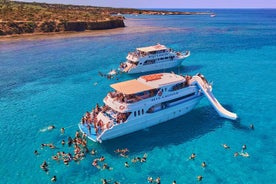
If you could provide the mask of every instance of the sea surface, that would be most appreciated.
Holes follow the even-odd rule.
[[[0,42],[0,183],[51,183],[51,178],[56,175],[58,183],[98,184],[104,177],[112,183],[117,181],[123,184],[146,183],[149,176],[155,179],[160,176],[162,184],[170,184],[174,180],[180,184],[206,183],[245,184],[275,183],[276,179],[276,79],[276,9],[245,9],[213,10],[217,16],[212,18],[208,15],[191,15],[159,16],[141,15],[135,16],[125,15],[127,27],[113,33],[94,36],[71,37]],[[120,62],[124,61],[127,53],[138,47],[148,46],[160,43],[179,51],[191,50],[191,56],[183,62],[181,67],[165,71],[193,75],[200,72],[213,84],[213,93],[225,108],[238,114],[239,121],[231,121],[220,117],[205,98],[188,114],[156,126],[99,144],[89,141],[88,148],[97,150],[97,156],[88,155],[78,163],[70,162],[68,166],[53,160],[50,157],[60,151],[73,154],[73,149],[61,144],[61,140],[73,137],[78,129],[77,124],[84,113],[91,110],[98,103],[103,104],[102,100],[111,89],[109,85],[116,82],[135,78],[140,75],[119,75],[110,80],[100,76],[99,72],[106,74],[112,69],[116,69]],[[92,160],[104,155],[105,161],[113,170],[99,170],[91,165]],[[121,157],[113,152],[118,148],[129,148],[128,158]],[[146,152],[148,156],[146,162],[132,164],[131,159],[135,157],[142,157]],[[249,157],[240,156],[234,157],[234,152],[240,152],[245,143]],[[41,143],[54,143],[58,149],[41,148]],[[45,159],[49,166],[48,175],[39,167]],[[192,153],[196,154],[195,160],[188,160]],[[200,167],[203,160],[208,165],[204,168]],[[51,131],[46,128],[53,124],[55,129]],[[200,183],[196,178],[200,175],[204,177]],[[61,127],[65,127],[65,134],[60,133]],[[231,149],[224,149],[223,144],[227,144]],[[129,169],[124,166],[125,162],[130,164]],[[36,149],[40,153],[36,157],[34,153]],[[254,124],[254,130],[250,129],[250,124]]]

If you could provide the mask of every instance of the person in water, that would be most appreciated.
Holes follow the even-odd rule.
[[[148,179],[148,183],[152,183],[153,182],[153,178],[152,177],[148,177],[147,181]]]
[[[49,125],[51,126],[47,126],[49,127],[46,129],[51,130],[55,129],[55,126],[53,125]]]
[[[159,177],[157,177],[155,181],[156,183],[157,184],[161,184],[161,178]]]
[[[56,182],[57,180],[56,176],[53,176],[51,179],[52,182]]]
[[[198,181],[201,181],[203,178],[204,177],[200,175],[198,176],[197,177]]]
[[[65,128],[62,127],[60,130],[61,134],[64,134],[65,132]]]
[[[124,166],[125,164],[125,168],[126,166],[128,169],[129,165],[128,162],[125,162]]]
[[[231,149],[229,148],[231,147],[226,144],[222,144],[222,146],[226,149]]]
[[[203,161],[201,165],[204,169],[206,167],[206,163],[204,162]]]
[[[195,152],[194,154],[193,152],[189,158],[190,160],[194,160],[196,156]]]
[[[245,145],[242,146],[242,151],[245,151],[247,148],[247,146]]]

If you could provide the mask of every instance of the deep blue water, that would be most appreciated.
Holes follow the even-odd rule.
[[[119,33],[94,37],[90,36],[69,38],[34,40],[23,40],[15,42],[0,42],[0,166],[1,183],[49,183],[52,176],[57,175],[57,183],[101,183],[101,177],[124,184],[147,183],[147,176],[156,178],[160,175],[162,183],[171,183],[175,180],[179,183],[197,183],[197,175],[203,175],[202,183],[274,183],[276,178],[276,147],[275,97],[276,85],[276,9],[256,10],[227,10],[215,10],[217,17],[211,18],[207,15],[169,16],[126,15],[126,28]],[[176,68],[173,72],[192,75],[199,72],[205,75],[208,80],[213,81],[213,93],[226,108],[238,114],[239,121],[230,121],[219,117],[205,97],[194,110],[184,116],[156,126],[100,144],[89,142],[89,149],[95,148],[98,152],[98,157],[104,155],[108,164],[113,170],[99,170],[90,165],[95,156],[88,155],[79,164],[72,162],[67,166],[52,160],[51,156],[58,151],[73,152],[72,148],[62,147],[61,140],[74,135],[79,121],[83,113],[95,106],[97,102],[101,103],[107,92],[112,89],[108,86],[117,80],[108,80],[98,75],[99,71],[107,73],[125,59],[126,54],[138,47],[152,45],[158,43],[162,43],[176,50],[191,50],[191,56],[183,62],[182,67]],[[141,155],[148,153],[147,163],[130,164],[129,168],[124,168],[124,162]],[[128,159],[114,155],[114,149],[127,147],[130,151]],[[248,158],[240,156],[234,158],[233,154],[240,151],[243,144],[247,145]],[[40,148],[40,143],[53,143],[60,149],[54,150]],[[49,173],[47,174],[39,168],[44,159],[49,163]],[[139,76],[119,75],[119,82]],[[56,125],[56,129],[52,131],[39,131],[50,125]],[[194,161],[188,160],[191,153],[196,153],[197,157]],[[65,134],[61,135],[59,130],[62,126],[66,128]],[[220,144],[228,144],[231,148],[226,150]],[[207,164],[206,169],[200,166],[204,160]],[[40,153],[37,157],[32,153],[37,149]],[[254,124],[254,131],[249,128],[249,124]]]

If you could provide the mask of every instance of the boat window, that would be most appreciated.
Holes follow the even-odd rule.
[[[140,110],[138,110],[138,114],[140,117]]]
[[[136,118],[136,111],[134,111],[134,115]]]
[[[144,114],[144,109],[142,109],[142,114]]]

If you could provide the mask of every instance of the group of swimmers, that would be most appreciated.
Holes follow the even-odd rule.
[[[59,151],[54,155],[50,158],[58,162],[62,160],[65,165],[70,165],[68,164],[72,161],[78,162],[84,158],[89,151],[87,145],[87,138],[86,134],[82,134],[78,131],[76,131],[75,136],[76,137],[72,138],[69,135],[67,145],[68,143],[68,147],[72,147],[74,148],[74,152],[73,154],[69,153],[65,153],[64,151]],[[52,143],[42,143],[41,145],[41,149],[48,147],[54,150],[55,149],[59,149]],[[49,172],[48,162],[44,161],[43,162],[40,166],[41,169],[47,173]],[[53,182],[57,181],[57,177],[53,176],[51,179],[52,183]],[[65,134],[65,128],[61,128],[60,130],[61,134]],[[66,143],[64,139],[61,142],[62,147],[63,145],[64,147]],[[56,127],[51,125],[47,128],[49,129],[53,129]],[[35,155],[39,155],[39,153],[36,149],[34,152]]]
[[[194,153],[193,152],[189,158],[189,160],[194,160],[196,158],[196,154]],[[206,163],[204,160],[201,164],[201,167],[204,168],[208,165]],[[203,176],[199,175],[198,177],[197,175],[197,180],[200,181],[203,179]],[[176,183],[174,180],[173,184]]]
[[[125,149],[116,149],[114,152],[118,154],[123,157],[127,157],[127,155],[129,151],[127,148],[123,148]]]
[[[241,152],[236,152],[234,153],[234,157],[236,157],[240,155],[241,156],[245,157],[249,157],[249,154],[246,152],[245,151],[247,148],[248,147],[244,144],[242,147],[242,148]],[[226,144],[222,144],[222,146],[226,149],[231,149],[229,148],[231,147]]]
[[[154,180],[152,177],[148,177],[148,183],[152,183],[155,182],[157,184],[161,184],[161,179],[162,178],[158,177]]]
[[[104,156],[100,156],[102,157],[96,158],[94,159],[92,163],[92,166],[96,167],[98,169],[103,169],[101,170],[108,169],[106,170],[111,170],[114,168],[110,167],[107,163],[102,164],[102,168],[99,164],[99,162],[104,162],[105,161],[105,157]],[[96,155],[94,153],[96,152],[91,152],[92,155]]]

